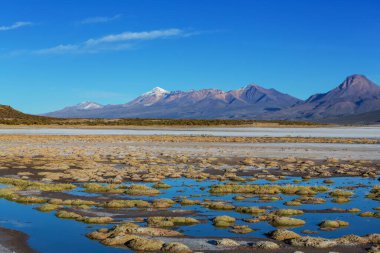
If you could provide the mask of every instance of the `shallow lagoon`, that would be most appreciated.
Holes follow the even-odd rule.
[[[43,213],[33,209],[36,205],[26,205],[0,200],[0,220],[1,226],[21,231],[31,236],[29,242],[32,247],[40,252],[63,252],[131,252],[127,249],[107,247],[85,237],[86,234],[104,226],[100,225],[90,225],[71,220],[58,219],[54,216],[55,212]],[[154,197],[134,197],[123,194],[121,196],[132,200],[132,198],[150,200],[157,198],[174,198],[181,196],[200,200],[209,199],[217,201],[227,201],[236,206],[270,206],[275,209],[280,208],[287,208],[309,210],[321,210],[336,207],[346,209],[355,207],[365,211],[372,211],[374,207],[380,206],[379,202],[364,197],[373,186],[379,183],[376,179],[362,178],[341,177],[332,179],[336,182],[328,187],[332,189],[342,187],[361,186],[352,190],[354,194],[350,202],[342,204],[333,203],[326,192],[315,196],[326,198],[326,203],[317,205],[307,204],[300,206],[285,207],[284,202],[297,198],[297,196],[281,195],[282,200],[267,202],[259,201],[257,197],[236,201],[232,199],[237,194],[221,195],[209,195],[208,186],[221,182],[210,180],[200,182],[190,179],[165,179],[164,182],[173,187],[169,189],[161,189],[161,195]],[[175,204],[171,209],[175,210],[182,209],[198,211],[193,217],[203,221],[201,224],[174,228],[188,236],[203,237],[265,237],[265,233],[276,229],[265,221],[256,223],[246,223],[240,219],[245,218],[252,218],[250,214],[243,214],[232,211],[211,210],[199,205],[189,206],[182,206]],[[380,219],[360,217],[357,213],[307,213],[296,217],[306,221],[305,226],[289,229],[301,234],[306,229],[318,232],[315,236],[333,238],[349,234],[364,235],[371,233],[379,233]],[[247,225],[256,231],[244,235],[231,233],[228,229],[217,228],[213,226],[210,219],[219,215],[228,215],[238,218],[237,225]],[[319,230],[318,224],[325,219],[340,219],[351,223],[348,227],[338,229],[334,231],[323,231]],[[259,179],[251,184],[293,184],[293,180],[300,179],[293,177],[273,182]],[[102,194],[84,193],[82,187],[66,193],[78,196],[99,196]],[[323,185],[323,179],[312,179],[296,184],[305,186]],[[207,188],[202,191],[199,187]],[[153,183],[146,183],[147,186]],[[129,209],[125,209],[126,214]]]
[[[214,184],[220,184],[220,182],[211,180],[200,182],[190,179],[166,179],[161,181],[172,186],[172,188],[161,190],[160,198],[173,198],[177,196],[185,196],[191,199],[199,200],[210,199],[216,201],[227,201],[236,206],[258,206],[256,207],[270,206],[274,209],[288,208],[292,209],[313,210],[320,210],[332,208],[338,208],[347,209],[355,207],[365,211],[375,211],[371,209],[380,205],[379,202],[364,197],[378,181],[376,179],[345,177],[332,178],[336,182],[328,187],[332,189],[342,187],[348,187],[360,184],[367,186],[351,190],[355,193],[350,202],[341,204],[331,202],[332,198],[327,198],[325,204],[304,204],[301,206],[284,206],[283,203],[296,198],[300,196],[294,196],[279,194],[284,200],[272,201],[261,201],[256,198],[248,198],[241,201],[237,201],[232,198],[240,194],[216,195],[209,195],[207,187]],[[290,229],[298,233],[306,229],[318,231],[318,236],[329,238],[333,238],[348,234],[365,235],[371,233],[379,233],[380,219],[359,217],[357,213],[306,213],[303,215],[293,217],[306,220],[306,224],[301,227]],[[276,228],[265,222],[253,223],[247,223],[239,220],[237,224],[247,225],[257,230],[248,234],[236,234],[228,232],[228,229],[222,229],[212,226],[212,221],[207,222],[209,223],[182,227],[186,235],[197,236],[207,236],[250,237],[265,237],[265,233],[270,232]],[[195,218],[204,219],[210,218],[220,215],[228,215],[238,219],[251,218],[252,215],[239,213],[234,211],[229,211],[211,210],[201,206],[181,206],[178,204],[173,206],[173,209],[177,209],[198,210],[200,215]],[[332,231],[320,231],[318,224],[322,221],[327,219],[339,219],[350,222],[350,226]],[[293,184],[293,180],[300,179],[295,177],[290,177],[287,179],[272,182],[265,180],[257,180],[251,184],[276,184],[280,185]],[[322,179],[313,179],[296,184],[308,186],[325,185]],[[328,193],[316,194],[316,197],[327,197]],[[207,189],[203,191],[198,189],[203,186]],[[152,197],[138,198],[141,199],[153,199]],[[200,195],[193,198],[192,195]]]
[[[44,213],[33,209],[36,205],[25,205],[11,202],[4,200],[0,200],[1,211],[0,212],[0,226],[24,232],[30,236],[28,242],[31,247],[41,253],[93,252],[103,252],[107,253],[130,252],[130,250],[107,247],[95,241],[93,241],[85,237],[86,234],[101,226],[94,226],[70,220],[59,219],[55,217],[54,212],[50,213]]]

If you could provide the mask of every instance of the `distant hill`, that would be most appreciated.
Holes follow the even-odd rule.
[[[89,113],[93,110],[99,109],[97,110],[99,110],[105,107],[105,106],[95,102],[86,101],[75,105],[66,107],[56,112],[48,113],[43,116],[47,116],[63,118],[86,118],[86,114]]]
[[[37,118],[41,118],[41,116],[35,116],[27,114],[21,112],[16,110],[10,106],[4,105],[0,105],[0,119],[20,119]]]
[[[289,95],[280,92],[274,89],[266,89],[257,85],[249,85],[245,87],[227,92],[216,89],[207,89],[187,91],[174,91],[170,92],[158,87],[154,88],[153,90],[143,94],[129,103],[118,105],[109,105],[98,108],[84,109],[77,106],[67,107],[61,110],[45,114],[45,115],[54,117],[77,118],[170,118],[213,119],[232,119],[253,118],[261,114],[280,110],[302,102],[302,101]]]
[[[0,105],[0,124],[9,125],[42,125],[68,126],[86,127],[95,126],[244,126],[301,126],[313,126],[318,124],[307,122],[295,121],[297,122],[289,121],[267,121],[245,120],[209,120],[187,119],[66,119],[32,115],[23,113],[14,109],[10,106]],[[82,105],[83,107],[87,107],[86,105]]]
[[[184,119],[229,119],[282,120],[319,121],[328,122],[343,117],[380,110],[380,87],[364,76],[356,74],[349,76],[337,87],[327,92],[313,95],[304,101],[278,91],[274,89],[267,89],[257,85],[249,85],[238,89],[225,92],[217,89],[207,89],[187,91],[167,91],[161,88],[157,87],[150,91],[145,93],[128,103],[115,105],[103,105],[93,102],[87,102],[45,114],[52,117],[71,118],[151,118]],[[374,121],[368,116],[377,114],[367,114],[368,121]]]

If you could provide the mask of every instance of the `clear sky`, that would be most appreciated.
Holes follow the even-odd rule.
[[[253,83],[269,88],[273,88],[300,98],[305,98],[314,93],[327,91],[339,84],[346,76],[356,73],[363,74],[380,85],[380,0],[374,0],[228,0],[30,0],[1,0],[0,5],[0,104],[7,104],[28,113],[41,113],[55,110],[84,101],[94,101],[106,104],[124,103],[156,86],[171,90],[185,90],[207,88],[234,89]]]

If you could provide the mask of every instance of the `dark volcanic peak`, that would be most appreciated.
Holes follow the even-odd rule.
[[[309,103],[317,101],[325,100],[340,99],[346,99],[346,100],[358,98],[365,98],[369,97],[378,96],[380,92],[380,87],[371,81],[363,75],[356,74],[347,77],[339,86],[332,90],[326,93],[318,94],[313,95],[306,100],[306,103]]]
[[[366,76],[358,74],[354,74],[354,75],[349,76],[337,87],[340,89],[347,89],[351,88],[362,89],[370,89],[374,87],[379,87],[368,79],[367,78]]]
[[[366,78],[364,75],[354,75],[347,77],[336,89],[332,90],[332,92],[337,95],[344,96],[360,96],[369,97],[375,94],[380,93],[380,87]]]
[[[297,119],[318,120],[326,118],[332,118],[374,111],[380,109],[380,87],[368,79],[363,75],[353,75],[348,77],[337,87],[326,93],[313,95],[303,103],[294,107],[289,110],[280,111],[277,115],[271,115],[276,118]]]

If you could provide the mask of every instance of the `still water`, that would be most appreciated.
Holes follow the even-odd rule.
[[[37,205],[27,205],[10,202],[6,200],[0,200],[0,226],[21,231],[30,236],[29,242],[31,247],[42,253],[87,252],[103,252],[107,253],[130,252],[130,250],[108,247],[84,237],[86,234],[104,226],[100,225],[90,225],[71,220],[58,219],[54,216],[55,212],[47,213],[40,212],[34,209]],[[199,200],[210,199],[216,201],[225,201],[237,206],[253,206],[264,207],[268,209],[287,208],[309,210],[321,210],[336,207],[346,209],[355,207],[365,211],[374,211],[373,208],[380,206],[379,202],[364,197],[378,181],[374,179],[352,177],[333,178],[335,183],[327,187],[331,189],[352,186],[361,186],[351,190],[355,193],[350,202],[342,204],[333,203],[327,193],[320,193],[316,197],[326,198],[326,203],[317,205],[307,204],[300,206],[286,207],[282,203],[296,198],[298,196],[280,195],[284,200],[265,202],[260,201],[257,196],[240,201],[232,200],[236,194],[220,195],[213,195],[208,192],[208,187],[214,184],[219,184],[221,182],[210,180],[200,182],[190,179],[165,179],[164,182],[173,187],[168,189],[161,189],[161,195],[154,197],[134,197],[122,194],[118,197],[151,200],[155,198],[174,198],[180,196]],[[176,204],[170,209],[185,209],[198,211],[193,217],[203,221],[201,224],[174,228],[188,236],[205,237],[211,236],[216,237],[266,237],[265,234],[275,229],[268,222],[246,223],[240,219],[249,218],[253,216],[230,211],[210,210],[202,206],[182,206]],[[301,234],[306,229],[318,232],[315,236],[333,238],[349,234],[363,235],[380,232],[380,219],[359,217],[357,213],[306,213],[295,217],[306,221],[305,226],[289,229]],[[217,228],[212,225],[211,219],[219,215],[229,215],[239,219],[236,224],[247,225],[256,231],[245,235],[231,233],[228,229]],[[338,229],[334,231],[323,231],[319,230],[318,224],[325,219],[340,219],[351,223],[348,227]],[[250,183],[254,184],[292,184],[296,177],[288,177],[288,178],[273,182],[261,180]],[[79,187],[77,189],[67,192],[75,197],[84,195],[95,196],[101,196],[101,194],[83,192],[83,188]],[[297,184],[307,186],[322,185],[324,179],[313,179]],[[149,187],[152,183],[143,183]],[[205,190],[199,189],[205,186]],[[127,214],[128,209],[124,209]]]

